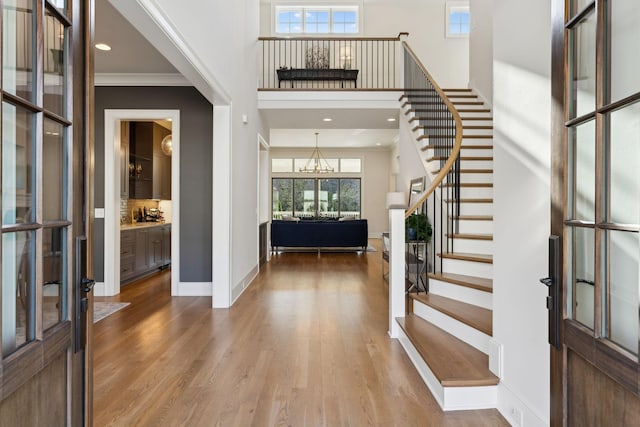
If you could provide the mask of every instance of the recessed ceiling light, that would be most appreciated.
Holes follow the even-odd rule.
[[[392,118],[388,118],[387,121],[390,122],[395,122],[396,120],[395,118],[391,117]]]
[[[323,118],[323,121],[326,122],[331,122],[332,120],[332,118]]]
[[[379,142],[375,144],[377,145],[375,146],[379,146],[383,145]]]
[[[96,48],[103,51],[110,51],[111,49],[112,48],[108,45],[104,43],[99,43],[95,45]]]

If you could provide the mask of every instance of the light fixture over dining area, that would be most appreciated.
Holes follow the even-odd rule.
[[[319,149],[318,144],[318,138],[319,132],[315,132],[315,147],[309,159],[306,163],[305,166],[299,169],[299,172],[304,173],[322,174],[327,173],[334,173],[334,168],[330,166],[328,162],[322,155]]]

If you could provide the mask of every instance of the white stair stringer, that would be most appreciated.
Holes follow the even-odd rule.
[[[436,377],[422,358],[402,329],[403,328],[399,328],[399,341],[423,380],[430,390],[443,411],[484,409],[495,408],[497,404],[498,386],[448,387],[442,386]]]
[[[477,349],[485,354],[489,354],[489,344],[490,336],[447,315],[414,299],[413,304],[413,314],[436,326]]]

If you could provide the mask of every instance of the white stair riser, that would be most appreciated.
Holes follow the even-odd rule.
[[[459,161],[462,169],[493,169],[493,160],[463,160]],[[477,157],[475,156],[464,156],[467,157]]]
[[[476,149],[466,148],[462,147],[460,157],[487,157],[492,158],[494,153],[493,149],[490,148],[486,149],[487,148]],[[438,155],[438,156],[442,155],[438,150],[430,146],[426,151],[426,157],[429,158]],[[465,162],[463,159],[462,163],[469,162],[476,162],[470,160]],[[419,146],[420,149],[424,146]]]
[[[462,143],[465,146],[490,145],[493,145],[493,139],[477,138],[463,138]]]
[[[470,233],[493,234],[493,221],[475,220],[466,220],[462,219],[458,221],[458,233]]]
[[[459,274],[487,278],[493,278],[493,268],[492,264],[454,259],[443,258],[442,268],[443,272],[448,273]]]
[[[471,135],[493,135],[493,129],[475,128],[472,126],[483,126],[474,122],[472,125],[470,122],[465,123],[463,122],[463,134],[464,136]],[[464,126],[468,126],[465,128]],[[488,125],[483,125],[486,126]],[[469,138],[472,139],[474,138]]]
[[[462,183],[482,183],[493,182],[493,173],[461,173],[460,178]]]
[[[416,300],[413,300],[413,311],[415,315],[444,330],[450,334],[472,346],[482,352],[488,355],[489,347],[489,342],[490,336],[455,319]]]
[[[477,110],[482,110],[487,108],[486,106],[482,105],[455,105],[456,109],[461,110],[459,109],[466,110],[470,110],[468,109]],[[469,114],[471,113],[464,112],[462,113],[459,114]]]
[[[488,292],[482,291],[476,289],[458,285],[430,278],[429,281],[429,293],[453,299],[477,306],[492,310],[492,294]]]
[[[493,203],[460,203],[460,215],[493,215]],[[451,212],[453,212],[453,202],[450,207]]]
[[[489,255],[493,254],[493,241],[479,240],[464,239],[456,238],[452,241],[454,252],[470,253],[485,254]]]
[[[485,198],[489,199],[493,198],[493,187],[460,187],[460,197],[464,199],[467,198]],[[447,192],[445,190],[445,195]]]

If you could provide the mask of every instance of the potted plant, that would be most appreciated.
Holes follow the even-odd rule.
[[[432,228],[430,223],[426,215],[422,213],[414,213],[405,219],[405,224],[406,236],[407,240],[412,241],[418,240],[421,241],[430,241],[432,234]]]

